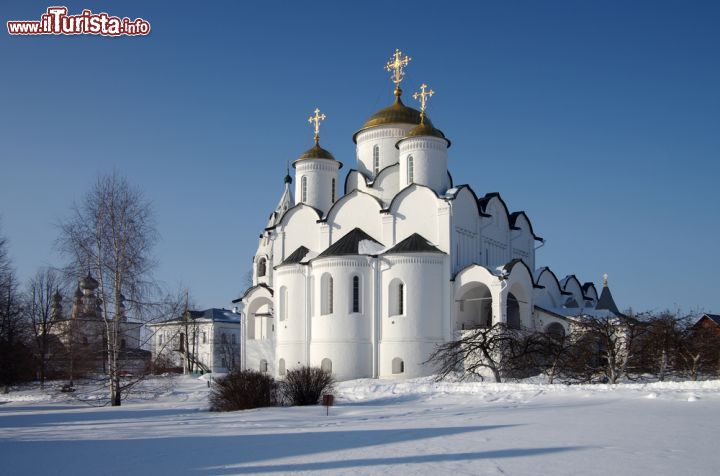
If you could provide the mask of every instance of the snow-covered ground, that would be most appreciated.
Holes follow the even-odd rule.
[[[578,386],[528,384],[436,383],[426,378],[402,383],[362,379],[338,384],[336,405],[326,417],[324,407],[276,408],[229,413],[207,413],[207,386],[203,380],[180,377],[150,382],[145,391],[118,408],[89,406],[66,395],[49,395],[38,390],[19,391],[0,396],[0,474],[17,475],[40,474],[239,474],[256,473],[409,474],[654,474],[681,475],[718,474],[720,468],[720,381],[708,382]]]

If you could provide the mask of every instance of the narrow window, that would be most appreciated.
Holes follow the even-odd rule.
[[[222,357],[221,362],[221,364],[223,368],[227,368],[227,362],[225,357]]]
[[[162,345],[163,343],[163,335],[161,334],[159,334],[159,338],[158,341],[159,345]]]
[[[334,203],[336,199],[336,180],[334,177],[331,182],[332,189],[331,192],[331,203]]]
[[[203,344],[207,344],[207,332],[203,331],[202,334],[202,342]]]
[[[221,343],[223,343],[223,344],[227,342],[227,337],[225,333],[222,333],[221,336]]]
[[[331,275],[326,273],[322,276],[321,283],[321,315],[333,314],[333,279]]]
[[[398,288],[398,314],[400,315],[404,314],[404,283],[399,283]]]
[[[265,276],[266,272],[266,260],[265,258],[261,258],[258,262],[257,277],[261,277]]]
[[[236,343],[236,336],[235,334],[231,334],[231,342],[234,346]]]
[[[301,201],[303,202],[307,202],[307,178],[308,177],[304,176],[301,179]]]
[[[280,321],[285,321],[287,318],[287,288],[283,286],[280,290],[279,301],[279,315]]]
[[[125,349],[126,347],[126,341],[125,339],[121,339],[121,343],[120,347],[121,349]]]
[[[376,145],[373,148],[373,165],[374,175],[376,175],[379,173],[380,167],[379,147],[380,146]]]
[[[259,367],[259,371],[262,372],[267,372],[268,370],[268,364],[266,360],[264,359],[263,358],[260,362]]]
[[[412,156],[408,156],[407,161],[407,180],[408,184],[413,183],[414,181],[414,160]]]
[[[358,276],[354,276],[352,282],[352,312],[356,313],[360,313],[360,280]]]
[[[284,376],[286,373],[285,364],[285,360],[281,358],[278,363],[278,371],[279,375]]]

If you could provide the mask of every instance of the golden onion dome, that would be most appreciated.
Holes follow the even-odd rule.
[[[319,142],[317,140],[314,146],[306,151],[293,163],[293,167],[295,167],[295,164],[299,161],[311,159],[323,159],[328,160],[335,161],[339,163],[340,169],[343,164],[336,160],[332,154],[328,151],[319,146]]]
[[[356,138],[359,133],[367,129],[378,126],[389,124],[404,124],[419,125],[421,121],[421,111],[407,106],[401,100],[402,89],[396,88],[394,92],[395,96],[395,100],[393,104],[374,113],[353,136],[353,141],[356,142]],[[425,122],[431,126],[432,124],[429,118],[425,117]]]
[[[416,137],[421,137],[426,136],[435,137],[443,139],[447,142],[447,147],[449,148],[451,144],[450,140],[446,138],[443,132],[435,128],[429,120],[429,118],[423,114],[423,117],[419,125],[410,130],[406,136],[399,140],[396,144],[396,148],[399,148],[399,143],[404,140]]]

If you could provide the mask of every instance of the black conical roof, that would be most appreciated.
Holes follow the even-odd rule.
[[[322,257],[348,255],[360,255],[359,248],[360,242],[367,240],[371,241],[381,246],[383,245],[359,228],[355,228],[344,236],[321,253],[318,257]]]
[[[595,309],[602,310],[608,310],[620,317],[622,314],[619,310],[607,285],[605,285],[602,291]]]
[[[433,245],[424,237],[417,233],[414,233],[385,252],[385,254],[410,253],[424,252],[439,253],[443,253],[442,251]]]

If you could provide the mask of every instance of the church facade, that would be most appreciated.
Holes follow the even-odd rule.
[[[434,93],[424,85],[412,96],[420,101],[419,110],[404,104],[400,84],[409,59],[397,51],[387,66],[395,85],[393,104],[373,114],[352,137],[356,145],[356,163],[341,181],[342,163],[319,145],[319,123],[325,118],[318,109],[309,120],[315,128],[315,144],[293,163],[295,177],[285,177],[285,189],[260,236],[257,251],[253,259],[253,285],[235,301],[243,323],[242,367],[264,371],[280,377],[293,367],[307,365],[326,367],[340,380],[355,378],[408,378],[433,374],[433,369],[425,362],[437,345],[454,339],[464,331],[501,322],[513,328],[565,332],[570,330],[570,316],[597,311],[599,299],[594,283],[583,283],[573,275],[560,279],[547,267],[536,267],[536,250],[543,244],[525,211],[512,211],[498,193],[477,194],[470,185],[457,185],[447,169],[451,142],[433,123],[426,113],[427,101]]]

